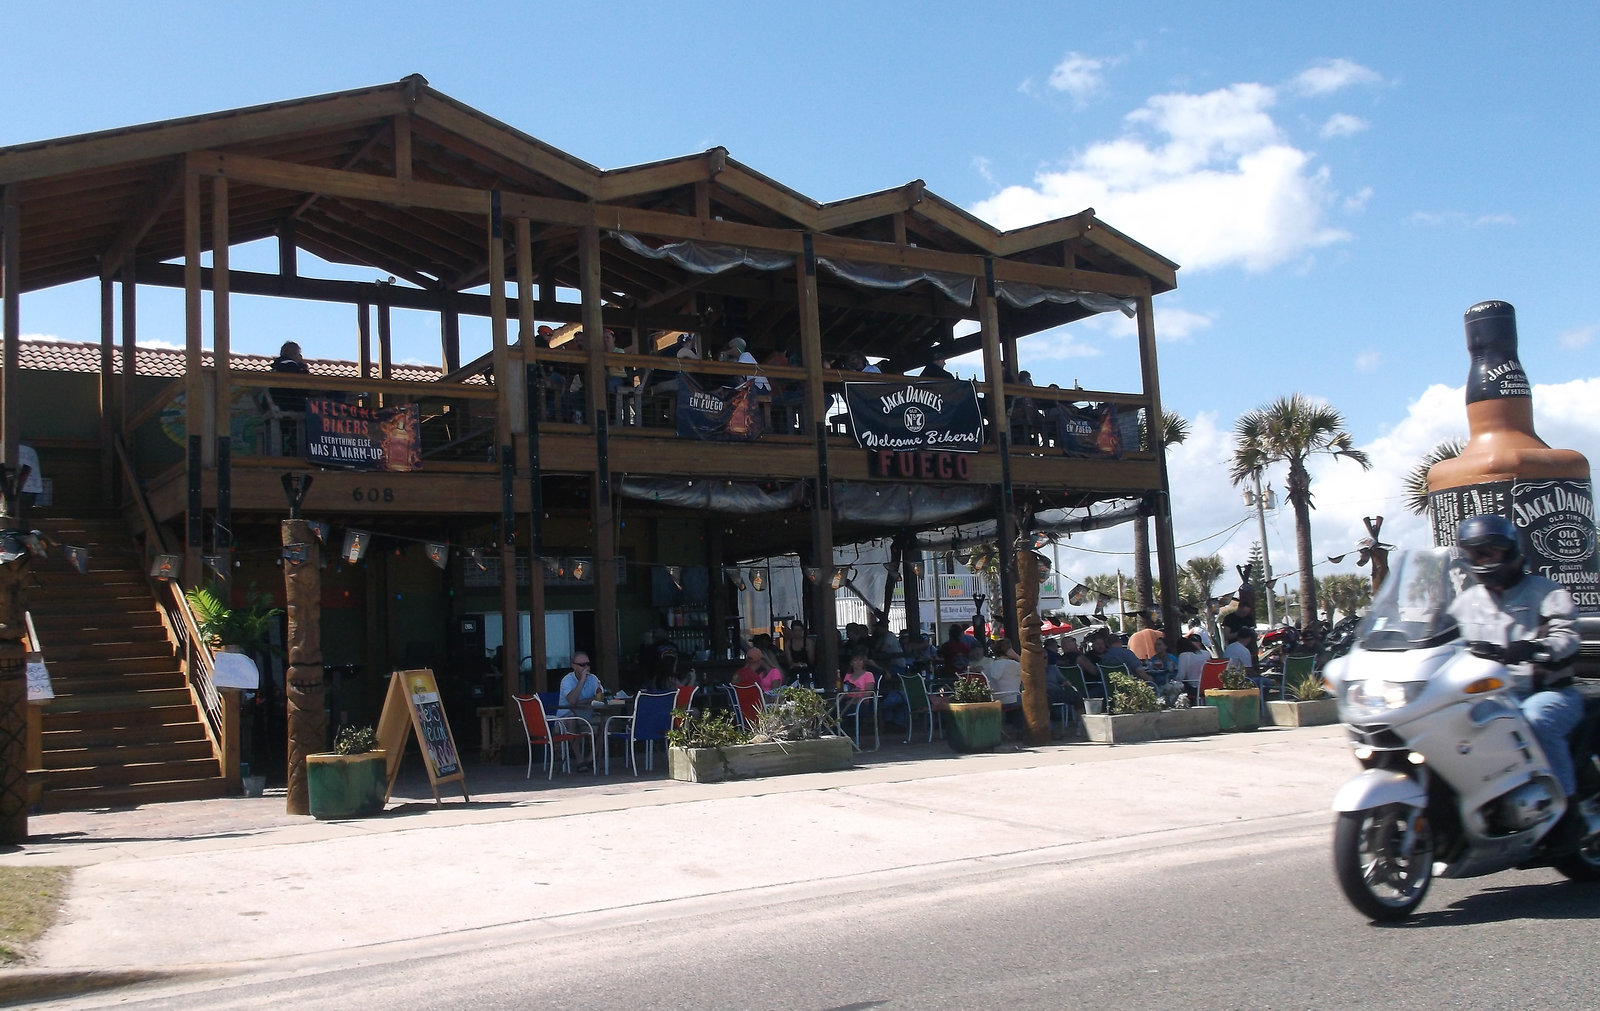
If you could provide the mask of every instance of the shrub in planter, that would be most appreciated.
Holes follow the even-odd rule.
[[[371,816],[384,810],[386,788],[386,753],[376,747],[375,731],[370,727],[340,729],[332,752],[307,755],[307,782],[309,805],[313,817],[325,820]]]
[[[1111,713],[1118,714],[1154,712],[1161,708],[1153,684],[1118,671],[1112,671],[1109,675],[1109,683],[1112,699]]]
[[[994,700],[986,681],[980,677],[962,677],[957,680],[954,695],[943,716],[944,735],[954,751],[965,753],[974,753],[992,750],[1002,740],[1002,707],[1000,702]]]
[[[751,732],[739,727],[730,712],[692,714],[678,710],[676,726],[667,733],[669,776],[679,781],[714,782],[726,779],[850,768],[853,760],[853,744],[848,738],[828,734],[830,718],[815,692],[790,685],[765,709]]]
[[[1268,702],[1268,714],[1273,725],[1291,727],[1327,725],[1338,721],[1336,699],[1327,692],[1325,683],[1320,676],[1314,673],[1309,673],[1288,684],[1286,694],[1290,697],[1284,700],[1273,700]]]

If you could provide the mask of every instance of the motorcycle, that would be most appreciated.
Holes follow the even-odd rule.
[[[1340,888],[1353,907],[1377,922],[1407,918],[1422,901],[1435,877],[1475,877],[1509,869],[1550,866],[1572,880],[1600,881],[1600,695],[1591,683],[1578,683],[1585,696],[1585,717],[1570,739],[1579,785],[1574,797],[1565,797],[1511,690],[1511,680],[1502,664],[1475,654],[1492,651],[1465,641],[1447,608],[1471,578],[1463,558],[1451,547],[1401,554],[1346,655],[1331,662],[1325,674],[1362,770],[1335,794],[1334,864]],[[1553,846],[1547,836],[1573,803],[1586,823],[1579,848]]]

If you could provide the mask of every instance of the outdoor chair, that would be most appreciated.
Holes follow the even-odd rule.
[[[653,746],[656,741],[665,742],[667,732],[672,724],[672,713],[678,692],[647,693],[642,692],[635,696],[633,715],[614,715],[607,718],[604,727],[604,739],[606,743],[605,772],[609,776],[610,743],[613,738],[625,741],[627,748],[627,765],[637,777],[638,769],[635,745],[640,742],[647,743],[646,770],[653,770]]]
[[[1109,688],[1111,674],[1118,673],[1130,677],[1128,667],[1124,664],[1096,664],[1101,681],[1106,713],[1111,714],[1113,709],[1112,702],[1113,694]]]
[[[528,746],[528,763],[525,778],[531,778],[534,745],[545,747],[545,764],[547,768],[547,779],[553,778],[556,744],[561,746],[565,771],[571,772],[569,743],[588,736],[593,744],[593,728],[581,717],[552,718],[546,716],[544,707],[537,696],[515,696],[525,733]]]
[[[932,706],[926,683],[921,676],[913,673],[906,673],[899,676],[908,709],[906,743],[910,744],[914,731],[914,724],[917,716],[925,716],[928,722],[928,743],[932,742],[937,715]]]
[[[756,685],[728,685],[727,689],[732,700],[732,707],[741,728],[748,730],[753,728],[765,706],[765,697],[760,687]]]
[[[858,748],[864,749],[861,734],[861,724],[863,717],[869,719],[874,733],[874,752],[880,748],[878,691],[874,689],[841,692],[835,699],[837,721],[842,728],[847,722],[853,722],[854,730],[851,736]]]
[[[1288,656],[1284,658],[1283,673],[1282,698],[1289,699],[1288,689],[1290,684],[1299,682],[1307,676],[1315,673],[1315,656]]]
[[[677,688],[675,692],[675,699],[672,709],[693,712],[693,701],[699,689],[694,685],[685,685]],[[672,722],[675,730],[681,721],[676,719]]]
[[[1213,658],[1205,662],[1202,667],[1199,681],[1196,691],[1196,705],[1205,705],[1205,692],[1209,689],[1220,689],[1222,685],[1222,674],[1228,666],[1228,660],[1219,658]]]

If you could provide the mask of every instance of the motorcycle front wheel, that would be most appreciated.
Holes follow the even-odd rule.
[[[1334,863],[1339,884],[1348,901],[1359,911],[1374,921],[1392,922],[1406,919],[1422,901],[1433,879],[1433,834],[1424,813],[1408,805],[1395,804],[1363,811],[1341,813],[1337,821],[1334,842]]]
[[[1554,862],[1554,867],[1568,879],[1587,882],[1600,881],[1600,841],[1592,843],[1573,853]]]

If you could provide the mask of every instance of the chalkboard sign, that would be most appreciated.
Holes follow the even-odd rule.
[[[428,669],[393,672],[377,729],[378,745],[386,751],[387,799],[397,778],[405,746],[408,727],[415,732],[436,801],[440,801],[438,785],[452,781],[460,783],[464,798],[468,799],[460,757],[446,718],[439,690],[433,672]]]

